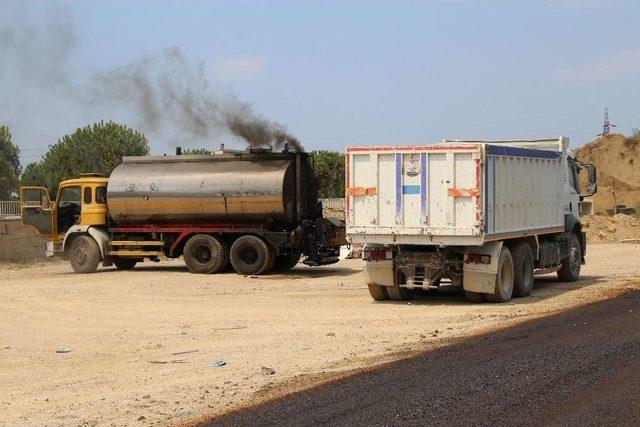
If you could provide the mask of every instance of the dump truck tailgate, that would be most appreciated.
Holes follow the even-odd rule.
[[[481,147],[476,145],[446,146],[386,147],[352,147],[348,149],[346,161],[347,179],[346,215],[351,233],[398,234],[479,235],[482,216],[481,191]]]

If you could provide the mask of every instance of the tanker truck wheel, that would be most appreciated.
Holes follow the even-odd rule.
[[[116,257],[112,260],[114,264],[118,270],[130,270],[134,268],[135,266],[139,261],[139,259],[135,258],[126,258]]]
[[[188,268],[192,273],[205,274],[216,273],[223,269],[228,262],[228,252],[226,244],[214,237],[202,234],[191,236],[184,247],[183,254],[185,262]]]
[[[82,235],[75,238],[72,242],[69,251],[69,257],[72,268],[76,273],[91,273],[95,272],[100,260],[100,251],[98,245],[92,237],[86,235]]]
[[[292,253],[284,256],[280,256],[276,257],[275,262],[273,268],[274,271],[283,272],[288,271],[295,267],[299,262],[301,257],[301,253]]]
[[[230,256],[231,263],[235,271],[240,274],[249,275],[257,275],[266,273],[274,266],[275,258],[271,250],[265,241],[259,237],[251,235],[246,235],[237,239],[231,247]]]

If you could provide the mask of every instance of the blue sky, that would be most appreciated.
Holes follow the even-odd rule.
[[[49,22],[63,15],[63,26],[71,27],[76,37],[64,66],[71,92],[82,91],[93,73],[124,66],[142,55],[153,57],[169,46],[179,47],[194,69],[198,67],[217,93],[238,98],[253,105],[254,112],[281,123],[309,149],[343,150],[348,145],[405,144],[435,143],[445,138],[510,138],[566,135],[575,147],[591,140],[601,131],[603,108],[608,105],[612,120],[625,134],[640,126],[640,41],[637,30],[640,2],[610,1],[440,1],[408,2],[320,1],[313,2],[249,1],[92,1],[88,2],[34,2],[22,7],[10,2],[0,3],[0,13],[22,26],[22,19],[36,29],[42,41],[62,27]],[[62,89],[49,90],[44,78],[35,83],[24,77],[24,70],[11,69],[13,61],[0,61],[0,95],[10,106],[0,113],[0,123],[9,124],[23,153],[23,163],[34,161],[59,137],[93,121],[114,119],[145,131],[145,125],[124,105],[79,102]],[[221,142],[243,145],[224,133],[205,139],[180,137],[179,131],[146,131],[154,153],[171,152],[174,145],[215,147]],[[46,77],[56,71],[47,69],[57,62],[54,57],[37,65]],[[0,58],[17,54],[0,51]],[[52,51],[44,42],[43,51]]]

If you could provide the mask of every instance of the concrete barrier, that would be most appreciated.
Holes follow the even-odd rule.
[[[10,217],[6,218],[0,218],[0,261],[12,261],[24,259],[45,259],[45,242],[38,235],[32,227],[22,225],[20,217]]]

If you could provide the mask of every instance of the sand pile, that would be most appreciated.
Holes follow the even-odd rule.
[[[595,215],[593,216],[587,216],[583,218],[583,228],[587,235],[587,239],[589,243],[600,243],[621,241],[631,239],[640,239],[640,222],[637,217],[623,214],[618,214],[612,217]]]
[[[640,138],[627,138],[623,135],[614,134],[596,140],[581,147],[573,150],[578,160],[593,163],[597,168],[598,193],[593,197],[595,214],[606,214],[608,209],[614,208],[614,190],[615,192],[615,204],[636,207],[640,202]]]

